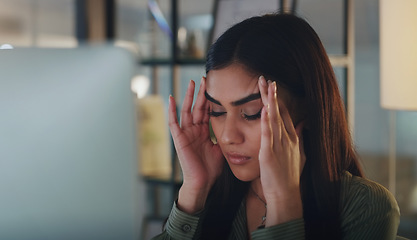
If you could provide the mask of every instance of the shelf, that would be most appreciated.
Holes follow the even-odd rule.
[[[147,58],[139,61],[139,64],[152,66],[161,65],[205,65],[206,60],[205,59],[187,58],[183,58],[175,60],[164,58]]]
[[[170,177],[170,176],[165,175],[163,176],[144,176],[142,177],[145,182],[153,184],[169,185],[173,184],[179,188],[182,184],[182,178],[181,180],[178,176],[173,182],[171,178]]]

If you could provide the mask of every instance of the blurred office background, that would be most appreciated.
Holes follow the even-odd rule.
[[[73,48],[85,43],[95,44],[107,42],[123,47],[132,52],[137,59],[135,73],[150,83],[145,92],[146,96],[159,95],[166,109],[169,94],[174,94],[180,104],[189,80],[193,79],[198,83],[200,78],[205,75],[204,66],[204,53],[214,34],[211,30],[214,22],[213,0],[166,0],[152,1],[142,0],[88,1],[66,0],[0,0],[0,45],[9,44],[15,48],[32,47],[61,48]],[[354,141],[368,177],[388,187],[390,135],[390,111],[380,107],[379,30],[379,0],[357,0],[353,1],[354,26],[354,91],[350,93],[353,98],[348,100],[347,81],[348,76],[346,68],[335,66],[335,72],[340,84],[341,91],[347,101],[354,104],[351,108],[353,118],[351,119]],[[396,162],[395,195],[401,210],[401,222],[398,235],[417,239],[417,112],[405,111],[396,111],[395,133],[396,145]],[[129,206],[136,213],[133,221],[137,228],[127,235],[134,239],[143,238],[147,239],[151,234],[160,230],[161,220],[153,215],[167,216],[172,205],[171,198],[172,190],[178,186],[172,182],[176,176],[158,176],[159,180],[141,176],[140,162],[136,178],[132,178],[134,189],[139,195],[135,206]],[[347,4],[345,0],[298,0],[296,13],[306,18],[317,31],[330,55],[339,56],[344,54],[346,45],[344,16]],[[166,28],[164,20],[150,6],[156,2],[168,26],[176,25],[178,32],[174,33]],[[237,6],[243,9],[242,4],[250,4],[250,1],[242,1]],[[122,177],[123,173],[117,172],[112,178]],[[173,2],[177,2],[176,11],[172,11]],[[156,206],[156,200],[167,199]],[[25,225],[15,227],[24,231]],[[8,182],[11,187],[18,183]],[[177,36],[176,41],[172,40],[172,35]],[[177,49],[172,48],[173,43],[177,45]],[[7,207],[1,204],[0,196],[0,208]],[[169,169],[176,168],[175,163]],[[36,221],[43,221],[42,216]]]

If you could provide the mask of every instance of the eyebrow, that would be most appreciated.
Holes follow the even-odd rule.
[[[243,98],[236,101],[234,101],[231,103],[233,106],[237,106],[242,105],[248,102],[261,98],[261,96],[260,92],[252,94],[251,94]],[[218,105],[222,106],[222,104],[217,100],[212,97],[205,91],[205,96],[207,99],[208,100]]]

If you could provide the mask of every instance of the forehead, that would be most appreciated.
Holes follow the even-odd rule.
[[[206,86],[206,90],[209,95],[218,100],[222,102],[231,102],[254,93],[259,93],[258,82],[258,76],[246,70],[244,66],[239,64],[234,64],[222,69],[209,71],[207,75]]]

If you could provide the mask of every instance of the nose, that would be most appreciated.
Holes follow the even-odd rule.
[[[244,137],[243,132],[239,128],[238,123],[236,119],[230,118],[226,118],[220,139],[221,143],[226,144],[238,144],[243,143],[244,139]]]

